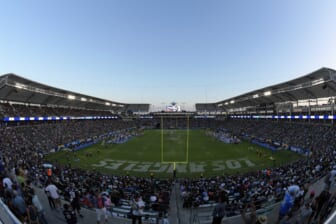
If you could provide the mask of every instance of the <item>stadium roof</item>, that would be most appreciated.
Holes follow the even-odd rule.
[[[61,89],[42,84],[19,76],[14,74],[7,74],[0,76],[0,100],[33,104],[53,106],[73,107],[80,108],[100,110],[124,111],[134,109],[138,111],[149,112],[149,104],[129,104],[112,101],[90,96]]]
[[[307,99],[313,99],[336,96],[336,71],[329,68],[321,68],[321,69],[295,79],[282,83],[266,87],[253,91],[234,97],[230,98],[214,103],[196,103],[196,111],[226,111],[227,109],[240,108],[278,103],[286,102],[290,102]]]

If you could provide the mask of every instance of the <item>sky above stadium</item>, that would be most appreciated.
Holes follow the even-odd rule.
[[[56,87],[123,103],[148,103],[153,105],[152,109],[159,110],[173,101],[178,103],[188,110],[193,109],[194,103],[208,103],[220,101],[250,91],[289,80],[309,73],[323,67],[336,68],[336,1],[296,0],[259,0],[253,1],[229,0],[96,0],[18,1],[14,0],[8,1],[2,0],[0,4],[0,74],[13,73],[35,81]]]

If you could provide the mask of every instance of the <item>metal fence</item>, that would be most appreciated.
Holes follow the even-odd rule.
[[[0,199],[0,224],[4,223],[7,224],[22,224],[10,210],[4,202]]]

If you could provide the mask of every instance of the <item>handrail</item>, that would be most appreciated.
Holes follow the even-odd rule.
[[[0,224],[3,220],[4,223],[8,223],[11,222],[13,224],[21,224],[23,223],[16,218],[16,217],[10,210],[4,202],[0,199],[0,212],[2,220],[0,220]]]

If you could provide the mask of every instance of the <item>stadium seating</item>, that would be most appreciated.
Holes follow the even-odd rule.
[[[295,162],[271,169],[272,177],[267,176],[263,170],[246,174],[194,179],[180,179],[181,191],[181,196],[184,201],[184,207],[204,207],[216,201],[219,196],[225,195],[228,204],[227,209],[228,216],[239,214],[240,206],[248,201],[255,200],[257,208],[262,208],[267,204],[279,201],[283,196],[284,188],[294,183],[304,186],[327,174],[335,164],[334,157],[329,155],[335,155],[336,135],[336,128],[320,123],[279,122],[263,120],[235,120],[221,121],[202,119],[191,119],[190,126],[194,128],[224,128],[238,136],[244,136],[247,140],[257,139],[261,141],[269,140],[289,146],[293,146],[310,151],[309,157]],[[1,179],[9,175],[9,169],[15,167],[38,185],[43,186],[46,181],[45,171],[42,166],[44,162],[44,155],[55,150],[61,145],[81,139],[93,139],[112,130],[123,130],[141,125],[154,128],[158,120],[139,120],[134,121],[112,120],[92,120],[45,122],[19,122],[12,125],[2,122],[0,126],[0,139],[1,158],[6,167],[2,172]],[[152,178],[109,176],[93,172],[79,170],[64,166],[56,166],[54,171],[55,175],[54,181],[64,193],[71,184],[75,183],[77,190],[81,192],[83,197],[92,190],[104,191],[112,185],[117,187],[116,191],[123,193],[118,196],[117,205],[112,210],[116,215],[126,217],[130,209],[128,201],[131,195],[136,192],[141,193],[148,204],[150,204],[147,197],[152,185]],[[107,111],[98,111],[60,108],[39,107],[22,105],[0,104],[0,110],[1,116],[41,116],[66,115],[73,116],[96,115],[106,115]],[[171,180],[157,179],[157,193],[170,192]],[[160,212],[149,207],[144,215],[149,218],[156,218]],[[185,127],[185,123],[178,123],[174,120],[167,122],[182,128]],[[4,189],[0,189],[0,196],[8,199]],[[132,191],[127,190],[130,186],[137,189]],[[165,200],[165,209],[170,208]]]

